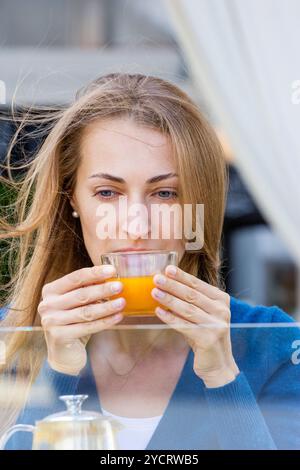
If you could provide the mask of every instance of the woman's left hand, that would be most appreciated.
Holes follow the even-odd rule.
[[[234,380],[239,371],[232,354],[230,334],[230,296],[225,292],[170,264],[165,271],[166,275],[156,274],[153,279],[156,286],[151,292],[154,299],[171,311],[166,311],[157,306],[155,312],[159,318],[171,327],[183,334],[194,352],[194,371],[204,382],[207,388],[220,387]],[[172,275],[172,267],[177,271]],[[163,293],[164,295],[160,297],[156,294]]]

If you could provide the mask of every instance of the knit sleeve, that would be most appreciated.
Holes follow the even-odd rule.
[[[205,388],[204,391],[216,432],[220,448],[225,449],[300,449],[300,352],[297,356],[297,345],[300,349],[300,330],[297,324],[279,308],[275,306],[263,309],[270,314],[269,320],[273,327],[263,328],[264,334],[249,336],[251,342],[250,355],[247,360],[252,364],[250,376],[248,369],[247,374],[241,371],[234,381],[221,387],[213,388]]]
[[[217,435],[218,442],[221,449],[276,449],[275,443],[271,435],[267,424],[247,380],[243,372],[240,372],[234,381],[221,387],[213,388],[206,388],[205,393],[209,408],[214,428]]]

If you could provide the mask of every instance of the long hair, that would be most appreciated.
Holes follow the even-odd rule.
[[[76,174],[81,158],[79,149],[84,129],[93,121],[114,118],[129,118],[139,125],[158,130],[168,135],[178,169],[182,203],[205,204],[204,246],[195,252],[186,251],[180,262],[181,268],[211,284],[223,288],[220,276],[220,248],[228,182],[225,161],[220,143],[214,131],[192,99],[182,89],[161,78],[139,74],[114,73],[99,77],[77,94],[73,103],[66,107],[49,110],[40,109],[38,113],[26,115],[22,120],[8,150],[5,168],[8,176],[1,176],[0,181],[8,191],[13,191],[16,195],[15,199],[2,208],[0,223],[0,239],[8,247],[5,253],[9,260],[10,280],[4,287],[5,295],[4,306],[9,306],[9,311],[0,325],[11,327],[41,326],[37,310],[44,284],[82,267],[93,265],[85,247],[79,220],[72,217],[70,201],[76,182]],[[18,331],[6,334],[6,361],[5,370],[14,370],[15,385],[19,379],[28,392],[35,379],[46,356],[45,346],[40,335],[28,334]],[[35,156],[21,165],[22,177],[12,177],[11,153],[23,127],[29,122],[42,125],[47,134]],[[4,427],[11,423],[17,415],[16,399],[11,392],[6,419],[3,418],[0,426]],[[32,342],[35,336],[40,336],[40,341]]]

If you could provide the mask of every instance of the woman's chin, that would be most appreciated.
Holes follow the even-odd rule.
[[[153,315],[139,315],[137,314],[133,315],[129,315],[125,313],[123,318],[121,322],[118,323],[118,325],[147,325],[156,324],[161,325],[159,324],[164,324],[155,314]]]

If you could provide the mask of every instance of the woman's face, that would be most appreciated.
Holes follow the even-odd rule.
[[[169,138],[158,131],[139,126],[129,119],[114,119],[107,121],[96,122],[86,127],[81,144],[81,162],[78,169],[76,185],[71,202],[72,206],[79,214],[86,249],[94,265],[100,265],[100,254],[129,248],[151,250],[155,249],[176,250],[181,260],[184,252],[184,241],[177,236],[178,226],[171,216],[168,233],[162,231],[162,220],[166,221],[166,217],[152,217],[151,212],[161,204],[168,205],[179,204],[178,196],[179,192],[177,171],[172,156]],[[109,235],[105,239],[103,227]]]

